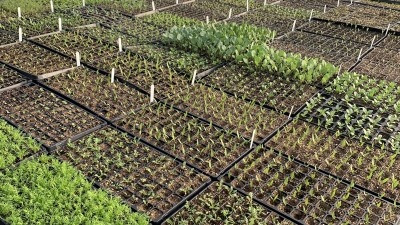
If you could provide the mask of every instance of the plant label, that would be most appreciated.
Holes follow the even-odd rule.
[[[268,5],[267,4],[267,0],[264,0],[264,6]]]
[[[123,50],[122,46],[122,42],[121,38],[118,38],[118,40],[119,52],[122,52]]]
[[[112,68],[111,73],[111,83],[114,83],[115,75],[115,68]]]
[[[209,24],[209,16],[206,16],[206,24]]]
[[[80,57],[80,53],[78,52],[76,52],[76,63],[77,67],[80,67],[81,66]]]
[[[385,35],[389,35],[388,34],[391,24],[389,23],[385,33]]]
[[[247,0],[246,5],[246,9],[248,13],[249,10],[249,0]]]
[[[54,7],[53,0],[50,0],[50,4],[51,12],[54,13]]]
[[[289,114],[288,119],[288,121],[291,117],[292,111],[293,113],[294,106],[292,106]]]
[[[22,17],[21,12],[21,8],[19,7],[17,8],[18,14],[18,18],[20,19]]]
[[[19,42],[22,42],[22,35],[23,37],[22,33],[22,29],[23,28],[19,27]]]
[[[85,0],[82,0],[82,4],[84,8],[85,6]]]
[[[155,2],[153,0],[152,3],[152,10],[155,11],[156,10],[155,6]]]
[[[60,31],[62,31],[62,19],[60,18],[58,18],[59,30]]]
[[[150,96],[150,103],[154,102],[154,84],[151,85]]]
[[[341,6],[340,5],[340,0],[338,0],[337,3],[337,7]]]
[[[361,58],[362,53],[363,49],[361,47],[357,60],[358,62]]]
[[[372,40],[370,47],[371,49],[373,47],[376,36],[377,35],[375,35]]]
[[[197,72],[197,70],[194,70],[193,76],[191,84],[193,86],[195,83]]]
[[[312,9],[310,14],[309,21],[313,20],[312,19],[313,13],[313,9]]]
[[[297,20],[294,20],[292,28],[292,31],[295,31],[296,24]]]
[[[323,13],[326,13],[327,6],[325,4]]]
[[[176,0],[176,4],[179,4],[179,0]]]
[[[230,8],[228,16],[228,18],[229,20],[232,16],[232,8]]]
[[[252,135],[250,146],[250,148],[252,148],[254,141],[254,140],[256,133],[256,129],[254,129]]]

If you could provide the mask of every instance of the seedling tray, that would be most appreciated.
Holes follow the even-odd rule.
[[[325,173],[345,180],[349,183],[353,182],[364,190],[367,190],[377,196],[383,196],[391,202],[396,201],[400,191],[395,185],[397,174],[399,170],[400,158],[387,150],[372,146],[366,143],[362,144],[358,141],[344,136],[338,136],[326,129],[301,121],[295,121],[284,128],[266,144],[271,148],[302,161],[314,168],[317,168]],[[285,139],[284,143],[281,139]]]
[[[90,109],[102,118],[111,121],[121,118],[126,115],[149,103],[149,97],[145,94],[142,93],[119,81],[118,79],[111,83],[111,76],[108,77],[95,71],[84,67],[81,67],[76,70],[61,74],[58,76],[43,80],[42,83],[59,93],[68,97]],[[96,102],[92,100],[96,98]]]
[[[293,222],[283,217],[278,213],[262,206],[248,197],[220,183],[214,182],[193,199],[186,203],[186,206],[171,216],[169,220],[162,222],[163,225],[176,225],[185,222],[187,223],[197,219],[205,224],[212,224],[218,221],[231,221],[240,224],[245,224],[247,220],[244,217],[250,216],[251,212],[248,209],[252,209],[256,211],[258,215],[257,219],[255,220],[255,224],[292,224]],[[210,210],[214,210],[218,212],[210,212]]]
[[[365,56],[362,60],[352,71],[362,74],[368,75],[374,78],[387,80],[392,81],[399,83],[400,81],[400,77],[398,76],[400,72],[400,52],[397,50],[386,49],[377,47],[373,49],[370,53]]]
[[[4,30],[0,28],[0,48],[5,45],[16,43],[18,40],[18,36],[15,35],[15,33],[13,34]]]
[[[207,8],[209,7],[204,7],[198,6],[197,1],[193,3],[179,5],[175,7],[164,10],[162,11],[184,17],[196,19],[203,21],[206,21],[206,17],[208,16],[210,22],[214,21],[220,21],[228,18],[230,8],[224,7],[226,8],[221,11],[222,10],[217,7],[222,4],[217,2],[216,2],[214,6]]]
[[[378,44],[378,48],[379,47],[387,49],[395,50],[400,51],[400,36],[395,35],[393,34],[389,34],[383,41]]]
[[[222,130],[211,123],[207,123],[186,113],[173,108],[174,107],[161,103],[157,103],[134,113],[115,123],[120,128],[165,153],[181,160],[194,167],[215,179],[226,170],[235,162],[252,150],[250,147],[250,141],[238,136],[231,131]],[[218,140],[211,143],[210,140]]]
[[[348,103],[342,99],[338,99],[332,96],[324,94],[310,100],[310,107],[304,110],[300,115],[302,119],[318,126],[324,127],[334,133],[338,131],[342,134],[366,142],[375,144],[377,146],[384,146],[391,150],[390,146],[397,147],[392,142],[398,134],[400,129],[399,122],[397,119],[391,120],[388,115],[380,113],[373,109],[357,104]]]
[[[306,102],[319,92],[318,88],[313,86],[292,81],[292,80],[283,78],[280,76],[269,74],[262,74],[249,71],[245,68],[232,64],[227,65],[217,69],[209,75],[203,78],[200,82],[204,84],[225,92],[230,95],[239,97],[249,102],[254,102],[262,106],[282,112],[289,116],[291,110],[291,116],[296,115],[304,106]],[[268,93],[267,97],[264,92]]]
[[[282,38],[274,41],[271,45],[277,49],[278,49],[293,53],[299,53],[305,56],[316,58],[320,58],[332,63],[334,63],[338,66],[342,65],[342,71],[351,69],[355,64],[358,60],[358,56],[362,57],[368,52],[370,45],[367,45],[354,42],[337,39],[310,33],[304,32],[295,31],[290,33]],[[360,53],[361,49],[363,50],[361,56]]]
[[[29,82],[29,81],[25,79],[22,75],[3,64],[0,63],[0,93],[2,92],[10,89],[19,87]]]
[[[375,44],[381,41],[386,35],[381,31],[371,30],[367,28],[357,28],[359,27],[344,24],[328,22],[326,21],[313,20],[300,28],[299,29],[300,31],[312,33],[343,40],[348,41],[360,43],[366,45],[371,45],[373,39]]]
[[[259,144],[263,143],[272,136],[273,136],[278,129],[289,121],[290,118],[284,115],[262,107],[253,103],[249,103],[242,99],[240,99],[209,87],[202,85],[197,85],[173,96],[166,101],[182,111],[191,112],[191,114],[209,123],[212,121],[215,125],[227,130],[231,130],[238,133],[242,136],[248,139],[251,139],[253,130],[256,130],[254,141]]]
[[[3,92],[1,102],[3,106],[0,110],[0,116],[36,139],[44,145],[47,149],[52,149],[70,139],[74,140],[92,131],[100,128],[105,122],[88,113],[67,101],[37,85],[33,84],[29,84],[21,87]]]
[[[24,74],[32,74],[31,78],[40,79],[47,76],[52,74],[54,72],[60,71],[73,68],[74,65],[72,60],[66,58],[47,50],[34,45],[28,42],[14,45],[7,47],[0,48],[0,55],[2,55],[1,63],[4,64],[8,64],[8,65],[25,72]],[[41,58],[43,60],[38,61],[37,58]]]
[[[53,154],[63,161],[67,161],[80,170],[88,177],[90,181],[94,182],[101,188],[112,194],[120,197],[136,211],[143,212],[149,214],[153,222],[157,223],[166,216],[174,212],[186,199],[195,194],[200,190],[209,182],[210,178],[187,166],[183,163],[176,160],[144,144],[137,139],[109,126],[108,126],[89,135],[77,141],[75,141],[55,150]],[[93,151],[93,148],[101,151],[99,152]]]
[[[390,224],[396,224],[400,209],[394,205],[355,187],[340,180],[331,177],[275,152],[271,150],[260,147],[243,159],[228,172],[224,178],[225,182],[239,190],[247,194],[252,192],[255,199],[267,206],[278,209],[287,217],[295,219],[297,223],[310,224],[330,223],[337,224],[343,224],[347,221],[353,224],[366,221],[366,214],[373,224],[383,221],[383,216],[389,220]],[[253,164],[245,164],[251,160]]]

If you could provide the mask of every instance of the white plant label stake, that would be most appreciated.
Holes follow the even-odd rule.
[[[372,48],[373,47],[376,36],[377,35],[375,35],[372,40],[370,48]]]
[[[264,0],[264,6],[268,5],[267,4],[267,0]]]
[[[313,9],[312,9],[310,14],[309,21],[313,20],[312,19],[313,13]]]
[[[118,40],[119,52],[122,52],[123,50],[122,46],[122,42],[121,38],[118,38]]]
[[[197,72],[197,70],[194,70],[193,76],[191,84],[193,86],[195,83]]]
[[[82,0],[82,4],[85,8],[85,0]]]
[[[50,0],[50,4],[51,12],[54,13],[54,7],[53,0]]]
[[[296,31],[295,30],[297,20],[294,20],[293,26],[292,27],[292,31]]]
[[[77,67],[80,67],[81,66],[80,57],[80,53],[78,52],[76,52],[76,63]]]
[[[111,83],[114,83],[115,73],[115,68],[112,68],[111,73]]]
[[[362,53],[363,49],[361,47],[358,58],[357,59],[358,62],[361,58]]]
[[[156,10],[154,1],[152,1],[152,8],[154,12]]]
[[[325,4],[323,13],[326,13],[327,6]]]
[[[23,28],[19,27],[19,42],[22,42],[23,32],[22,34],[22,29]]]
[[[340,0],[338,0],[337,5],[338,8],[340,5]]]
[[[60,18],[58,18],[59,30],[61,33],[62,29],[62,19]]]
[[[246,2],[247,6],[246,4],[247,9],[246,7],[248,13],[249,9],[249,0],[247,0],[247,4]]]
[[[387,35],[389,31],[391,24],[388,24],[388,27],[387,27],[385,35]]]
[[[21,8],[19,7],[17,8],[18,14],[18,18],[20,19],[22,17],[21,12]]]
[[[293,111],[294,107],[293,105],[291,108],[290,114],[289,112],[288,120],[289,120]]]
[[[154,86],[152,83],[150,93],[150,103],[154,102]]]
[[[228,18],[229,20],[232,16],[232,8],[230,8],[228,16]]]
[[[209,24],[209,16],[206,16],[206,24]]]
[[[253,145],[256,132],[256,129],[254,129],[252,135],[250,146],[251,149]]]
[[[179,4],[179,0],[176,0],[176,4]]]

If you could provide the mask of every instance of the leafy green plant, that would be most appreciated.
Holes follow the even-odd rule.
[[[228,61],[233,60],[237,63],[246,65],[249,67],[254,68],[260,71],[264,71],[288,77],[293,77],[303,82],[311,83],[316,82],[326,83],[337,73],[338,69],[333,65],[323,60],[313,58],[303,57],[299,54],[286,53],[286,52],[269,47],[268,44],[275,36],[275,32],[268,29],[257,27],[253,25],[242,24],[238,25],[233,23],[231,24],[205,24],[201,26],[181,27],[174,27],[164,34],[164,43],[195,52],[202,52],[214,58],[224,59]]]
[[[148,219],[144,216],[136,213],[132,213],[128,206],[121,204],[120,199],[111,197],[103,191],[97,190],[93,190],[92,186],[81,173],[66,163],[61,163],[52,157],[46,156],[41,156],[37,159],[24,162],[13,170],[8,170],[4,173],[0,173],[0,217],[3,217],[9,224],[87,224],[122,224],[142,225],[149,224]]]

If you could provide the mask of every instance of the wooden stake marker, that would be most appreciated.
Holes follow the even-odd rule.
[[[294,106],[292,106],[289,114],[288,119],[288,121],[291,117],[292,111],[293,113]]]
[[[388,24],[388,26],[386,30],[385,35],[387,35],[389,31],[391,24]]]
[[[19,42],[22,42],[23,32],[22,34],[22,29],[23,28],[19,27]]]
[[[118,40],[119,52],[122,52],[123,50],[122,46],[122,42],[121,38],[118,38]]]
[[[76,52],[76,63],[77,67],[80,67],[81,66],[80,57],[80,53],[78,52]]]
[[[197,72],[197,70],[195,70],[193,74],[193,76],[191,84],[193,86],[195,83]]]
[[[373,47],[376,36],[377,35],[375,35],[372,40],[370,47],[371,49]]]
[[[295,30],[297,20],[294,20],[293,26],[292,27],[292,31],[296,31]]]
[[[358,62],[361,58],[362,53],[363,49],[364,48],[361,48],[359,54],[359,55],[357,59]]]
[[[58,18],[59,30],[61,33],[62,29],[62,19],[60,18]]]
[[[150,96],[150,103],[154,102],[154,84],[151,85]]]
[[[54,13],[54,7],[53,0],[50,0],[50,4],[51,12]]]
[[[310,14],[309,21],[311,21],[312,20],[313,12],[315,10],[312,9]]]
[[[250,146],[250,148],[252,148],[254,141],[254,140],[256,133],[256,129],[254,129],[252,135]]]
[[[111,83],[114,83],[115,75],[115,68],[112,68],[111,73]]]

